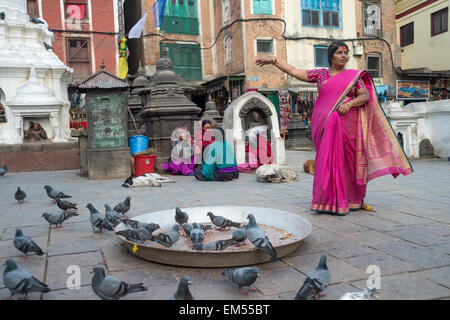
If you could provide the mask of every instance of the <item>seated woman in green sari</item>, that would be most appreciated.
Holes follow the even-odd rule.
[[[202,165],[195,168],[195,176],[198,180],[205,181],[227,181],[236,180],[239,176],[236,159],[232,147],[225,141],[223,128],[217,127],[213,129],[214,139],[215,142],[211,144],[205,149],[207,155],[204,155]]]

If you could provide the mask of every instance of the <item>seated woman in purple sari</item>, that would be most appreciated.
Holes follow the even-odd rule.
[[[349,59],[347,44],[340,42],[333,42],[328,49],[329,69],[300,70],[274,58],[256,60],[257,65],[271,64],[290,75],[302,81],[316,83],[319,95],[314,105],[311,130],[314,145],[316,150],[315,173],[313,187],[313,197],[311,209],[315,211],[332,213],[344,215],[353,209],[361,209],[375,212],[375,208],[364,203],[366,193],[367,183],[374,178],[389,174],[395,178],[400,174],[407,175],[413,172],[411,165],[397,139],[381,107],[378,102],[374,84],[369,74],[365,71],[344,68]]]
[[[172,134],[171,138],[172,142],[172,148],[171,155],[169,163],[162,163],[162,169],[174,175],[185,175],[194,176],[194,164],[193,154],[192,139],[189,130],[185,126],[176,127]]]

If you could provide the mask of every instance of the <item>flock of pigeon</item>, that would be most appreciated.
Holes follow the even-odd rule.
[[[175,211],[175,224],[171,230],[156,235],[152,233],[161,228],[158,224],[141,222],[130,219],[124,214],[130,210],[132,200],[128,197],[112,209],[106,202],[104,216],[89,202],[86,207],[90,210],[90,220],[94,232],[102,232],[103,228],[114,232],[114,227],[121,223],[126,225],[127,229],[116,232],[131,242],[140,243],[148,240],[170,247],[180,239],[180,226],[185,236],[189,237],[193,244],[193,249],[203,251],[221,251],[233,245],[239,245],[247,239],[258,249],[266,253],[272,261],[277,261],[277,254],[269,239],[262,228],[257,225],[256,220],[253,214],[247,214],[248,224],[243,226],[222,216],[215,215],[211,212],[207,213],[212,223],[220,232],[231,226],[237,229],[232,232],[232,239],[204,242],[204,232],[213,228],[211,225],[203,225],[199,223],[188,223],[189,218],[188,214],[177,207]],[[51,291],[47,285],[34,277],[26,270],[17,266],[14,260],[8,259],[4,265],[3,282],[10,291],[11,295],[6,299],[10,299],[17,294],[25,295],[22,299],[27,299],[27,295],[31,292],[47,292]],[[117,300],[129,294],[148,290],[142,283],[134,284],[128,284],[107,274],[102,266],[93,268],[92,289],[96,295],[105,300]],[[326,255],[321,255],[319,264],[307,277],[295,297],[296,301],[323,296],[323,292],[330,283],[331,276],[326,263]],[[43,213],[42,217],[52,226],[61,228],[63,222],[73,216],[77,216],[77,205],[63,199],[72,197],[54,189],[47,184],[44,188],[47,194],[63,211],[54,213]],[[234,269],[227,269],[221,274],[227,277],[238,286],[241,294],[247,294],[249,290],[256,291],[251,287],[260,275],[259,269],[255,267],[242,267]],[[26,259],[28,253],[34,253],[40,256],[44,254],[43,250],[29,237],[23,234],[22,230],[17,228],[13,242],[14,246],[25,255],[21,259]],[[194,300],[189,288],[191,282],[189,276],[184,276],[180,279],[178,289],[170,299],[175,300]],[[362,292],[347,293],[340,298],[343,300],[368,300],[375,290],[366,287]],[[23,202],[26,196],[25,192],[18,187],[14,198],[19,202]],[[6,171],[6,165],[0,171],[0,175],[4,175]],[[248,291],[242,291],[242,287],[247,287]]]

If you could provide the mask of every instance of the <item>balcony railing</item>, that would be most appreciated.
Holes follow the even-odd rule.
[[[365,27],[363,31],[363,34],[366,36],[370,36],[381,37],[382,35],[382,30],[378,28],[370,27]]]

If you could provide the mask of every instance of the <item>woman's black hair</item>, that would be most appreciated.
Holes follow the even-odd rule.
[[[210,120],[206,119],[205,118],[202,122],[202,128],[203,128],[205,124],[210,124],[212,127],[212,122]]]
[[[345,46],[347,49],[348,51],[348,46],[344,42],[336,41],[338,42],[333,42],[329,45],[328,50],[328,61],[330,66],[331,66],[331,62],[333,58],[334,54],[337,50],[339,48],[342,46]]]

